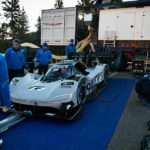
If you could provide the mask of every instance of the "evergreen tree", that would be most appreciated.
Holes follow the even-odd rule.
[[[1,27],[0,28],[0,39],[3,40],[7,39],[8,35],[8,24],[6,23],[2,23]]]
[[[57,9],[59,9],[65,7],[63,5],[63,1],[61,0],[55,0],[54,8],[55,7]]]
[[[90,5],[98,3],[100,4],[103,3],[118,2],[122,2],[122,0],[78,0],[78,4],[84,6]]]
[[[109,3],[118,2],[122,2],[122,0],[102,0],[102,3]]]
[[[8,26],[10,29],[10,36],[11,38],[15,38],[16,37],[17,29],[17,24],[19,20],[19,15],[20,9],[19,4],[19,0],[6,0],[2,2],[3,7],[2,5],[2,7],[4,12],[4,15],[8,21]]]
[[[29,41],[34,44],[40,46],[41,44],[41,19],[42,18],[38,17],[37,22],[37,24],[35,25],[37,29],[36,32],[32,32],[28,34],[28,41]]]
[[[97,2],[94,0],[78,0],[78,4],[84,6],[95,4]]]
[[[122,0],[111,0],[111,2],[122,2]]]
[[[28,18],[28,17],[23,7],[22,10],[20,10],[19,18],[18,23],[17,29],[18,27],[17,32],[17,37],[21,39],[23,41],[25,41],[27,36],[28,30],[29,32]]]
[[[37,20],[36,28],[37,28],[36,35],[37,41],[36,39],[38,46],[41,42],[41,20],[40,15]]]

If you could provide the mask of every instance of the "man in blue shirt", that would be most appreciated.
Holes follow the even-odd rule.
[[[22,72],[22,68],[25,62],[24,52],[23,54],[22,49],[20,46],[20,41],[19,39],[15,39],[14,41],[13,39],[13,46],[11,48],[7,49],[6,53],[5,54],[5,58],[7,65],[9,75],[9,79],[10,83],[11,81],[14,77],[22,76],[23,75]]]
[[[76,51],[76,46],[74,44],[74,40],[72,39],[71,38],[70,43],[71,44],[67,45],[66,50],[66,55],[69,59],[69,56],[74,54]]]
[[[7,112],[10,108],[11,104],[10,96],[9,87],[9,82],[8,75],[7,66],[4,58],[0,53],[0,105],[4,106],[3,111],[3,112]],[[3,141],[4,140],[0,139],[0,148],[1,146],[3,142]]]
[[[11,105],[10,95],[9,88],[9,83],[8,72],[6,63],[4,58],[0,53],[0,105],[4,106],[4,110],[2,111],[7,111]]]
[[[41,75],[43,71],[44,75],[46,73],[48,68],[48,64],[50,63],[52,59],[52,55],[50,50],[48,50],[48,46],[47,43],[43,43],[43,47],[40,49],[38,51],[36,55],[37,62],[38,60],[39,62],[39,74]]]

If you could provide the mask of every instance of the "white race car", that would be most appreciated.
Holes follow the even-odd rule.
[[[55,64],[49,69],[45,75],[40,76],[36,74],[28,74],[23,77],[17,77],[12,80],[10,87],[11,99],[14,105],[15,109],[19,111],[28,110],[32,111],[33,114],[37,115],[48,116],[58,118],[62,118],[66,119],[71,120],[77,117],[83,109],[83,105],[87,100],[87,99],[97,88],[102,89],[107,82],[108,73],[108,69],[106,64],[101,64],[94,67],[87,68],[85,64],[79,61],[71,60],[64,60]]]

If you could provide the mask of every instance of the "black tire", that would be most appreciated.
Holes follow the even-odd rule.
[[[87,90],[86,85],[84,81],[81,81],[78,86],[77,91],[77,96],[76,94],[77,98],[77,101],[79,105],[81,105],[85,103],[87,98],[87,94],[86,96],[87,91],[85,90]]]
[[[108,72],[108,68],[106,66],[104,73],[104,82],[107,83],[109,75]]]
[[[125,70],[128,66],[127,61],[127,57],[124,53],[123,55],[122,53],[120,63],[117,69],[119,71],[125,71]]]
[[[150,135],[145,135],[143,138],[143,139],[141,143],[141,150],[150,150]]]

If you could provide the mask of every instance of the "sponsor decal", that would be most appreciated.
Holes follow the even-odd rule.
[[[61,88],[71,88],[71,86],[69,85],[61,85]]]
[[[62,85],[74,85],[74,82],[64,82],[62,83],[60,84]]]
[[[31,90],[42,91],[46,89],[45,87],[39,86],[33,86],[35,87],[30,87],[29,90]]]
[[[73,84],[74,86],[74,82],[65,82],[61,83],[61,88],[71,88],[72,86]]]

